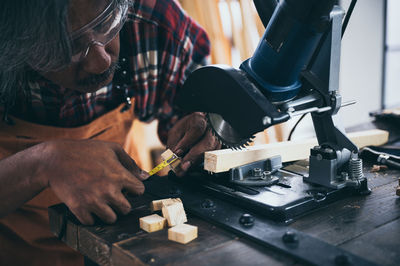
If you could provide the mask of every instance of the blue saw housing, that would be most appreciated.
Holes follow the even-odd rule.
[[[322,26],[324,21],[329,21],[329,18],[315,17],[309,17],[307,13],[304,14],[304,5],[297,7],[295,1],[282,1],[276,9],[271,18],[264,34],[253,56],[241,64],[240,69],[244,71],[257,83],[258,87],[268,98],[272,102],[285,102],[295,97],[298,93],[302,85],[300,78],[300,73],[308,62],[320,40],[323,33]]]

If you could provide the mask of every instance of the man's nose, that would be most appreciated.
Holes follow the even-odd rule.
[[[90,46],[88,53],[83,62],[83,67],[84,71],[85,71],[92,74],[101,74],[105,72],[111,66],[112,60],[110,54],[106,51],[106,47],[98,44],[94,44]]]

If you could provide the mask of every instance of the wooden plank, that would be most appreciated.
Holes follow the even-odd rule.
[[[117,222],[115,224],[109,225],[104,224],[98,221],[94,226],[86,226],[78,225],[79,229],[77,239],[78,247],[78,251],[93,261],[101,265],[111,265],[111,250],[113,243],[120,242],[138,235],[148,234],[139,228],[139,218],[151,214],[149,203],[155,198],[146,194],[139,197],[128,197],[132,207],[132,211],[127,215],[119,215]]]
[[[113,244],[140,235],[145,235],[149,234],[140,229],[139,224],[139,218],[150,214],[148,203],[146,203],[145,208],[135,209],[128,215],[119,217],[117,223],[112,225],[107,225],[100,223],[94,226],[80,226],[78,238],[78,251],[100,265],[111,265],[111,250]]]
[[[242,24],[242,36],[245,46],[246,49],[246,53],[247,54],[243,55],[246,59],[252,56],[259,42],[260,36],[257,30],[257,26],[254,17],[252,14],[253,10],[252,9],[252,3],[248,0],[239,0],[241,14]]]
[[[175,264],[184,265],[231,265],[229,266],[237,265],[266,266],[264,265],[272,266],[295,265],[299,266],[303,264],[290,257],[285,254],[277,252],[270,248],[266,248],[242,238],[238,238],[222,245],[207,249],[200,253],[187,257],[182,258]]]
[[[274,156],[281,155],[283,163],[284,162],[307,159],[311,148],[317,145],[317,139],[313,139],[290,141],[253,146],[240,150],[235,150],[227,149],[205,152],[204,165],[204,170],[214,173],[229,171],[231,168],[235,167]],[[381,145],[387,142],[389,135],[387,131],[375,129],[373,130],[349,133],[346,135],[359,147],[364,147],[370,145]]]
[[[85,230],[79,230],[79,235],[78,250],[87,257],[100,265],[111,265],[110,256],[111,258],[111,248],[110,244],[105,241],[105,240],[89,231]]]
[[[396,219],[395,221],[391,222],[373,230],[353,240],[347,242],[341,245],[342,248],[376,263],[380,265],[399,265],[400,251],[399,245],[400,229],[400,220]],[[399,211],[399,209],[392,211]]]
[[[59,204],[54,206],[53,206],[48,209],[50,226],[50,230],[54,233],[54,235],[69,246],[75,250],[78,250],[78,231],[79,229],[78,225],[66,217],[68,210],[67,206],[63,204]]]
[[[133,265],[137,266],[148,265],[140,260],[134,253],[128,250],[119,247],[118,245],[114,244],[113,248],[112,249],[112,261],[113,265],[118,266]]]
[[[391,175],[384,175],[376,177],[369,175],[368,180],[377,179],[385,179],[386,181],[381,180],[375,183],[387,183],[371,189],[373,190],[370,196],[354,196],[331,204],[317,211],[307,215],[301,218],[289,226],[335,245],[340,245],[369,232],[387,223],[400,218],[400,201],[396,200],[397,198],[393,190],[393,188],[397,182]],[[370,183],[374,183],[372,180]]]
[[[218,0],[181,0],[182,6],[188,13],[195,20],[205,29],[208,34],[211,44],[211,59],[213,64],[225,64],[232,65],[231,46],[228,37],[224,34],[222,22],[221,15],[219,11]]]
[[[142,234],[132,238],[114,244],[112,250],[112,261],[115,266],[124,265],[136,265],[135,263],[139,262],[145,264],[168,265],[172,265],[178,261],[184,262],[189,258],[198,254],[203,254],[203,252],[220,246],[230,242],[236,238],[235,235],[212,225],[195,217],[189,217],[191,224],[198,226],[199,230],[198,238],[196,240],[184,245],[174,242],[168,240],[168,233],[166,229],[150,234]]]
[[[243,28],[241,25],[241,21],[236,17],[235,17],[233,9],[233,4],[237,2],[230,0],[225,1],[227,2],[231,26],[232,36],[233,41],[234,45],[238,50],[240,55],[240,60],[244,60],[248,58],[246,49],[245,45],[245,41],[242,37],[242,34]]]

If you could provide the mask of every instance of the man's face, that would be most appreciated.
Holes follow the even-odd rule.
[[[95,44],[91,46],[87,55],[81,62],[74,63],[59,71],[53,72],[41,73],[44,77],[62,87],[73,89],[82,92],[93,92],[110,83],[113,77],[116,63],[117,63],[120,49],[119,38],[119,34],[116,37],[103,47]],[[110,0],[70,0],[69,13],[68,12],[69,26],[71,32],[78,30],[90,22],[103,12],[105,8],[109,5]]]

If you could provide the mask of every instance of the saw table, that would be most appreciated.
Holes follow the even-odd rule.
[[[138,264],[161,265],[169,264],[192,265],[320,265],[397,265],[400,254],[400,198],[395,194],[398,185],[399,171],[393,170],[386,170],[379,172],[371,172],[372,165],[365,165],[364,169],[372,194],[368,196],[356,196],[338,201],[304,216],[288,225],[269,224],[255,235],[246,235],[246,230],[250,232],[258,227],[263,219],[253,214],[253,225],[247,226],[240,219],[245,212],[252,213],[242,209],[229,214],[225,211],[236,207],[231,203],[222,201],[209,195],[201,195],[195,199],[191,197],[198,192],[189,193],[171,184],[167,177],[157,177],[146,183],[147,191],[143,196],[129,198],[132,205],[132,212],[126,216],[120,217],[117,223],[110,225],[99,224],[92,226],[81,226],[68,212],[65,205],[56,205],[49,209],[51,229],[64,242],[91,260],[101,265],[134,265]],[[150,214],[149,202],[159,198],[159,189],[167,191],[171,197],[182,197],[189,223],[199,227],[199,238],[186,245],[168,241],[167,230],[151,233],[147,233],[139,229],[139,218]],[[245,233],[238,232],[234,227],[241,227]],[[266,243],[258,238],[266,238]],[[227,227],[221,220],[225,220]]]

